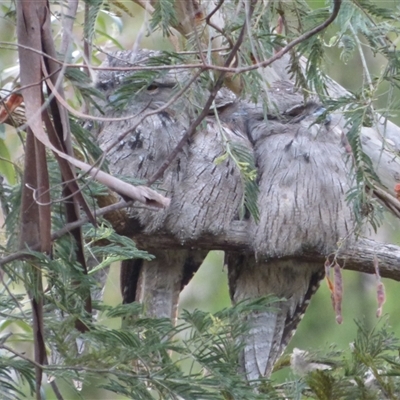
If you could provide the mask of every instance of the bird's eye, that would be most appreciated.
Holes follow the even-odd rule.
[[[147,88],[146,90],[151,93],[153,93],[158,90],[158,86],[155,84],[150,84]]]

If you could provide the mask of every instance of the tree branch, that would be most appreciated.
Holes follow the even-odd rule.
[[[253,245],[251,237],[248,234],[248,228],[246,222],[241,222],[237,221],[232,223],[229,230],[216,236],[210,235],[203,236],[193,241],[187,241],[182,245],[181,240],[174,238],[169,234],[134,234],[133,238],[139,248],[143,248],[150,252],[154,249],[170,249],[174,248],[179,249],[183,248],[234,251],[248,253],[253,251]],[[355,244],[345,249],[341,249],[338,255],[339,260],[343,260],[345,269],[371,274],[375,274],[374,259],[377,258],[379,262],[379,269],[382,277],[400,281],[400,247],[392,244],[383,244],[367,238],[360,238]],[[323,266],[327,255],[323,255],[315,252],[305,252],[302,257],[306,260],[320,261]]]
[[[180,239],[174,238],[168,233],[162,233],[152,234],[140,232],[114,226],[114,229],[127,236],[132,237],[139,249],[145,249],[150,252],[155,249],[176,249],[189,248],[194,249],[217,250],[244,252],[252,252],[252,244],[249,236],[247,223],[243,221],[231,222],[230,229],[216,236],[210,235],[205,235],[193,241],[186,241],[183,245]],[[344,260],[344,268],[350,270],[371,274],[375,274],[374,262],[375,256],[378,260],[380,272],[382,277],[400,281],[400,246],[380,243],[370,239],[361,238],[352,246],[346,249],[340,249],[339,259]],[[67,224],[61,229],[52,234],[52,241],[56,240],[76,228],[88,222],[89,218],[85,217],[73,223]],[[122,201],[96,210],[95,215],[98,217],[114,211],[132,206],[133,202]],[[29,255],[28,250],[14,253],[0,259],[0,267]],[[327,256],[316,253],[308,252],[303,254],[304,259],[319,261],[323,264]],[[35,251],[40,249],[39,243],[29,249]],[[137,223],[133,220],[129,225],[138,227]]]
[[[164,172],[182,149],[187,140],[193,135],[199,125],[206,117],[219,91],[224,84],[225,72],[221,72],[213,87],[200,115],[193,121],[173,151],[170,153],[165,161],[152,177],[148,181],[148,185],[152,184],[162,177]],[[242,28],[235,44],[225,61],[225,66],[229,66],[239,50],[244,38],[247,27],[246,22]],[[253,7],[250,8],[250,14],[253,10]]]

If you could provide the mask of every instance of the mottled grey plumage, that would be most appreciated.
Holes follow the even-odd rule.
[[[233,104],[226,109],[220,111],[218,120],[211,116],[205,119],[206,129],[199,129],[190,142],[187,167],[179,186],[174,194],[165,224],[167,229],[180,238],[183,242],[188,239],[194,239],[204,234],[219,234],[228,228],[231,221],[236,217],[243,201],[244,191],[239,169],[235,162],[228,156],[223,162],[217,162],[219,157],[223,156],[226,151],[227,142],[246,147],[252,152],[252,147],[245,133],[242,113]]]
[[[293,258],[285,259],[272,259],[258,262],[254,256],[231,253],[227,252],[226,259],[229,270],[228,276],[232,301],[236,303],[245,300],[272,295],[282,300],[272,304],[270,310],[255,312],[247,317],[247,322],[249,326],[249,333],[245,338],[245,347],[240,362],[241,367],[249,380],[257,379],[263,376],[269,376],[275,363],[285,349],[304,313],[312,296],[316,291],[323,276],[323,265]]]
[[[169,318],[175,322],[177,315],[177,309],[180,291],[186,286],[203,261],[208,252],[201,251],[181,250],[170,251],[162,250],[156,251],[152,250],[151,253],[155,256],[154,260],[150,262],[141,260],[129,260],[123,261],[121,269],[121,291],[124,303],[129,303],[137,301],[144,305],[146,314],[153,317],[164,318]]]
[[[341,138],[329,123],[316,123],[321,107],[311,101],[303,107],[298,107],[296,116],[283,114],[275,119],[257,122],[250,114],[249,125],[249,133],[253,142],[259,171],[260,198],[260,224],[254,225],[256,253],[268,258],[297,255],[311,248],[326,255],[336,250],[340,240],[345,239],[351,231],[353,224],[352,212],[345,200],[346,193],[349,187],[349,175],[346,163],[347,154],[341,144]],[[277,103],[283,98],[289,110],[293,110],[296,103],[301,105],[302,97],[290,83],[274,85],[269,95]]]
[[[243,119],[237,111],[232,94],[228,91],[221,91],[215,103],[220,115],[218,121],[211,113],[185,147],[173,161],[164,174],[159,187],[172,200],[169,209],[158,211],[142,207],[133,209],[132,217],[139,220],[146,232],[164,231],[174,235],[184,242],[206,233],[216,234],[222,231],[236,215],[242,202],[243,192],[239,169],[229,157],[216,165],[215,160],[225,153],[224,141],[235,141],[250,147],[250,143],[240,130],[240,125],[234,121]],[[179,142],[194,116],[191,95],[185,94],[166,109],[147,118],[106,155],[112,172],[138,178],[151,178]],[[182,249],[178,251],[151,251],[157,258],[153,261],[128,260],[122,264],[121,285],[124,302],[142,301],[150,315],[161,317],[174,317],[179,293],[200,265],[207,252]],[[155,110],[170,100],[176,86],[188,81],[187,72],[169,72],[150,86],[148,91],[141,92],[129,104],[125,111],[116,110],[110,105],[104,104],[106,117],[117,117],[137,114],[143,111]],[[101,126],[98,141],[105,150],[115,137],[136,124],[138,117],[122,122],[109,121]],[[116,72],[104,72],[99,75],[98,87],[103,90],[110,100],[115,99],[115,90],[129,74]],[[126,62],[144,65],[154,53],[142,50],[135,55],[129,52],[119,52],[107,62],[104,66],[127,66]],[[204,92],[196,81],[196,90]]]
[[[302,316],[324,273],[323,265],[307,261],[302,258],[303,253],[310,250],[326,255],[334,253],[340,245],[344,245],[351,240],[353,223],[352,212],[345,199],[348,188],[348,172],[346,167],[345,152],[340,143],[340,137],[329,123],[316,123],[317,117],[321,112],[321,107],[315,102],[303,103],[303,99],[290,82],[278,82],[269,91],[269,119],[264,119],[260,109],[251,106],[248,110],[248,129],[254,148],[258,168],[260,220],[258,224],[252,223],[255,256],[232,254],[227,255],[231,296],[234,302],[261,296],[272,295],[287,299],[275,305],[275,311],[256,312],[250,319],[250,330],[243,355],[242,365],[249,379],[256,379],[260,376],[269,376],[275,362],[285,348]]]
[[[345,201],[345,194],[348,188],[344,152],[340,144],[340,135],[326,123],[314,124],[322,108],[315,102],[303,103],[302,97],[289,82],[278,82],[270,89],[268,103],[269,117],[265,118],[261,107],[244,102],[239,104],[233,102],[228,92],[221,92],[217,103],[219,118],[211,114],[166,171],[159,186],[172,201],[167,210],[155,211],[143,207],[132,210],[133,217],[138,219],[148,233],[163,231],[178,237],[183,244],[204,234],[217,234],[225,230],[237,215],[243,199],[243,185],[238,168],[229,156],[217,165],[215,161],[225,153],[226,143],[235,142],[254,151],[258,167],[260,221],[257,225],[251,221],[249,235],[254,236],[254,255],[227,253],[231,297],[234,302],[269,295],[285,298],[275,306],[276,311],[259,312],[249,317],[250,330],[243,353],[242,366],[249,380],[270,374],[274,363],[286,346],[323,274],[323,265],[301,259],[304,251],[311,250],[327,255],[338,250],[338,243],[351,240],[352,228],[352,213]],[[156,259],[151,262],[136,260],[123,262],[121,277],[121,286],[124,302],[141,301],[150,315],[174,318],[179,292],[199,266],[206,252],[183,249],[178,251],[155,250]],[[150,178],[175,147],[187,128],[193,115],[189,97],[183,96],[165,110],[147,118],[107,155],[112,172],[139,178]],[[157,108],[165,104],[173,93],[173,87],[186,81],[188,74],[183,73],[169,73],[135,98],[123,112],[105,106],[106,116],[132,115]],[[120,133],[133,126],[137,118],[123,122],[105,122],[99,135],[99,141],[104,149]],[[121,78],[119,74],[107,72],[99,75],[99,86],[112,98]],[[119,53],[119,58],[132,60],[132,53]],[[148,52],[140,51],[140,60],[145,63]],[[116,65],[125,65],[120,61],[110,61]]]
[[[183,111],[185,100],[183,98],[173,104],[168,109],[149,116],[108,152],[106,156],[113,174],[123,175],[139,179],[148,179],[156,172],[164,161],[177,145],[188,126],[190,115]],[[144,112],[150,112],[156,110],[171,98],[179,85],[178,74],[170,73],[163,76],[149,87],[131,98],[123,111],[115,107],[114,103],[118,98],[118,92],[125,80],[135,73],[112,71],[104,71],[99,74],[97,87],[105,93],[108,101],[103,105],[106,118],[132,116],[133,118],[122,121],[111,121],[102,123],[99,128],[98,141],[102,149],[106,149],[115,141],[118,136],[137,125]],[[118,67],[141,66],[146,65],[153,56],[158,56],[158,52],[143,50],[137,52],[121,51],[112,54],[102,66],[107,67]],[[166,196],[171,197],[175,187],[179,184],[180,178],[186,165],[187,147],[174,160],[165,172],[158,189]],[[165,212],[156,212],[151,207],[142,206],[132,208],[132,216],[139,219],[147,231],[154,231],[161,227],[165,216]]]
[[[154,174],[178,143],[188,124],[188,115],[179,111],[179,107],[183,104],[178,102],[165,111],[149,116],[108,152],[107,157],[112,173],[140,179],[148,179]],[[147,313],[152,316],[174,318],[178,299],[187,251],[167,251],[165,252],[155,252],[155,261],[133,260],[123,261],[121,267],[121,290],[124,304],[139,300],[143,303]],[[166,103],[173,94],[178,81],[172,72],[131,98],[124,110],[116,109],[113,103],[118,99],[118,90],[127,78],[133,73],[116,71],[99,72],[97,87],[105,93],[107,101],[104,105],[104,114],[108,117],[135,116],[134,118],[119,122],[113,121],[103,123],[99,129],[98,141],[103,149],[108,148],[115,140],[117,136],[136,126],[142,113],[155,110]],[[126,51],[114,53],[102,66],[122,67],[146,65],[151,57],[159,54],[156,52],[141,50],[135,53]],[[172,196],[175,187],[179,182],[182,171],[186,164],[186,149],[174,160],[165,172],[158,188],[167,196]],[[133,218],[137,219],[146,230],[155,230],[162,225],[166,213],[155,211],[147,207],[134,207],[131,212]]]

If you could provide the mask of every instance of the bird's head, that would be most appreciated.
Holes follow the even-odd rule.
[[[174,68],[173,63],[175,61],[163,53],[159,51],[141,49],[136,51],[118,51],[108,55],[107,60],[103,62],[102,67],[105,68],[98,73],[96,81],[96,86],[104,95],[109,106],[123,110],[129,108],[133,103],[136,106],[149,109],[156,109],[168,102],[190,78],[190,74],[188,71]],[[170,64],[171,68],[164,68]]]

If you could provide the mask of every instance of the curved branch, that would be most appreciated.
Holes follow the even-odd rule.
[[[277,60],[281,58],[296,46],[302,42],[310,38],[328,27],[336,18],[339,12],[341,6],[342,0],[334,0],[334,7],[331,15],[322,23],[316,27],[305,33],[300,36],[289,43],[279,51],[275,53],[275,55],[266,60],[247,67],[241,68],[237,68],[235,72],[240,73],[247,72],[252,70],[269,66]]]

